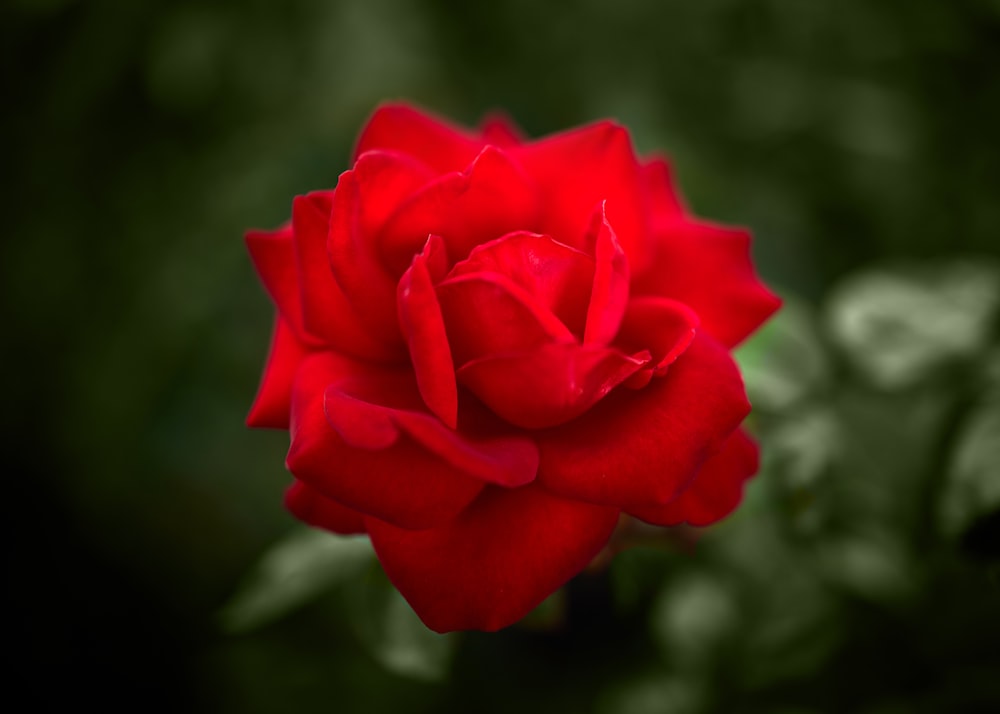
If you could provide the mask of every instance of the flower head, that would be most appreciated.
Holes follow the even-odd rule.
[[[296,197],[290,223],[277,231],[248,233],[248,249],[278,312],[272,347],[249,424],[290,429],[288,509],[303,521],[339,533],[368,533],[386,573],[428,626],[436,630],[497,629],[515,622],[579,571],[605,546],[622,512],[657,525],[707,525],[732,512],[757,464],[757,447],[739,426],[751,408],[729,350],[756,329],[780,304],[752,271],[748,233],[692,218],[677,195],[664,159],[638,160],[625,129],[606,121],[528,142],[504,119],[490,118],[476,131],[465,131],[403,104],[377,109],[361,134],[351,169],[341,174],[335,189]]]

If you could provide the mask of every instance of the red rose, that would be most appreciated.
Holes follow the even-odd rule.
[[[757,469],[757,446],[739,427],[750,408],[730,349],[758,327],[780,304],[753,274],[746,231],[699,222],[683,208],[663,159],[637,160],[626,129],[607,121],[528,142],[503,119],[488,119],[477,133],[464,131],[406,106],[393,104],[377,110],[359,137],[354,166],[340,176],[336,188],[295,198],[291,223],[278,231],[247,234],[249,252],[278,312],[271,352],[248,424],[291,429],[287,466],[295,478],[285,503],[301,521],[339,533],[368,533],[387,575],[431,629],[497,629],[515,622],[587,565],[606,544],[622,513],[659,525],[708,525],[736,508],[744,483]]]

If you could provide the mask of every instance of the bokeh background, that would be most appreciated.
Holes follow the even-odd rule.
[[[8,674],[39,711],[92,703],[107,711],[318,712],[773,712],[792,713],[1000,712],[1000,344],[997,327],[1000,298],[1000,3],[995,0],[739,0],[580,2],[409,0],[188,2],[92,0],[8,0],[0,10],[2,191],[3,421]],[[670,155],[688,202],[699,215],[753,227],[759,271],[788,301],[782,315],[740,351],[766,459],[741,511],[694,542],[689,532],[645,540],[602,571],[583,575],[523,624],[496,635],[430,636],[386,586],[361,542],[338,542],[298,530],[280,506],[286,434],[248,431],[243,424],[267,347],[272,312],[243,249],[243,231],[284,222],[294,195],[335,184],[360,126],[378,101],[405,98],[467,124],[500,107],[536,136],[608,115],[631,127],[638,150]]]

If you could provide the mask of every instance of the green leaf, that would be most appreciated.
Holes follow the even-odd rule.
[[[565,624],[567,603],[565,590],[561,588],[549,596],[518,623],[518,627],[525,629],[543,631],[557,630]]]
[[[771,466],[778,474],[783,484],[790,489],[809,489],[815,487],[826,476],[836,459],[838,451],[843,448],[844,436],[835,416],[826,404],[798,410],[789,417],[781,419],[769,432],[766,445],[768,450],[764,456],[772,462]]]
[[[276,620],[316,598],[333,587],[360,575],[375,557],[369,539],[363,536],[338,536],[317,529],[296,529],[287,537],[266,551],[232,598],[219,613],[222,628],[233,633],[249,631]]]
[[[872,601],[890,604],[904,600],[914,595],[920,583],[916,569],[902,543],[895,539],[889,531],[860,533],[840,537],[828,536],[816,549],[817,561],[827,580],[837,584],[861,597]]]
[[[957,445],[951,459],[945,485],[939,503],[938,515],[939,525],[944,534],[951,537],[959,536],[981,518],[1000,509],[1000,388],[994,387],[993,395],[969,417],[962,428]]]
[[[749,397],[756,408],[762,408],[768,411],[782,411],[800,402],[828,379],[829,367],[822,343],[816,331],[817,320],[810,306],[791,297],[786,297],[783,307],[765,326],[738,349],[735,354],[745,380]]]
[[[362,578],[353,580],[347,590],[347,606],[352,625],[369,654],[387,670],[408,678],[429,681],[441,680],[447,676],[456,640],[454,634],[442,635],[428,629],[386,577],[380,567],[373,563]]]
[[[974,356],[987,342],[993,317],[1000,302],[1000,278],[997,267],[989,263],[957,262],[942,266],[900,267],[862,272],[847,279],[833,291],[827,305],[827,320],[831,335],[858,369],[877,386],[886,389],[904,388],[917,382],[932,370],[952,360]]]
[[[674,581],[660,593],[651,613],[653,634],[678,668],[697,668],[705,661],[710,659],[720,644],[738,623],[737,605],[734,601],[733,596],[722,580],[707,573],[684,575]]]
[[[662,714],[666,712],[673,714],[696,714],[707,710],[708,697],[705,690],[704,682],[692,677],[668,676],[658,670],[635,675],[611,688],[602,695],[596,710],[600,714]]]

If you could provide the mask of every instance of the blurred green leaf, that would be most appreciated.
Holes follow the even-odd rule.
[[[956,404],[953,393],[945,388],[923,382],[906,391],[881,392],[846,383],[836,396],[835,413],[843,439],[833,476],[824,482],[825,492],[816,494],[828,507],[832,527],[823,537],[835,537],[838,533],[875,532],[888,529],[918,537],[930,532],[926,502],[933,497],[941,470],[937,465],[941,456],[942,432],[949,427]]]
[[[904,388],[915,383],[932,370],[953,359],[970,357],[985,346],[1000,298],[1000,272],[989,262],[962,261],[943,265],[900,267],[864,271],[847,279],[834,289],[827,303],[827,321],[831,335],[844,350],[854,365],[877,386],[886,389]]]
[[[566,615],[566,594],[564,588],[560,588],[547,598],[518,623],[519,628],[544,631],[557,629],[565,623]]]
[[[843,448],[844,437],[834,415],[826,406],[799,410],[778,422],[767,435],[767,450],[765,456],[788,487],[792,489],[809,489],[819,483],[836,459],[837,452]]]
[[[220,614],[220,621],[224,629],[233,633],[249,631],[278,619],[337,585],[360,575],[375,557],[368,537],[358,536],[338,536],[316,529],[297,529],[264,554]]]
[[[735,356],[741,368],[750,398],[755,407],[771,411],[782,411],[799,402],[823,383],[829,377],[829,365],[817,329],[818,322],[814,312],[807,304],[789,296],[784,296],[784,303],[781,309],[767,324],[736,351]]]
[[[662,673],[646,674],[632,678],[612,689],[603,698],[596,710],[602,714],[662,714],[666,712],[670,714],[696,714],[706,710],[703,685],[689,677],[671,677]]]
[[[878,602],[895,602],[913,595],[916,591],[918,583],[910,557],[901,544],[887,533],[878,534],[871,533],[863,535],[847,536],[839,538],[828,537],[818,548],[817,555],[820,566],[828,579],[866,599]]]
[[[365,577],[353,580],[347,589],[347,607],[351,623],[369,654],[386,669],[400,675],[415,679],[433,681],[444,679],[448,674],[456,640],[453,634],[442,635],[429,630],[386,577],[381,568],[374,564],[366,570]]]
[[[718,577],[704,573],[686,575],[673,582],[661,592],[653,607],[651,623],[654,635],[678,668],[700,668],[714,653],[715,649],[726,636],[738,624],[737,607],[731,591]]]
[[[945,485],[939,502],[938,517],[941,531],[951,537],[960,535],[978,520],[1000,509],[1000,381],[995,378],[1000,372],[1000,351],[993,355],[991,366],[995,382],[985,400],[969,417],[961,429],[957,445],[951,457]]]
[[[842,641],[843,634],[835,627],[840,617],[835,599],[824,589],[807,578],[789,572],[766,593],[763,606],[753,612],[744,643],[742,667],[738,670],[745,684],[755,688],[805,676],[820,670]]]
[[[635,521],[629,525],[634,529],[636,539],[634,544],[614,556],[609,568],[610,584],[616,605],[623,612],[635,610],[656,597],[667,574],[685,566],[686,557],[677,552],[688,546],[682,545],[682,538],[689,537],[683,529],[672,529],[667,531]]]

